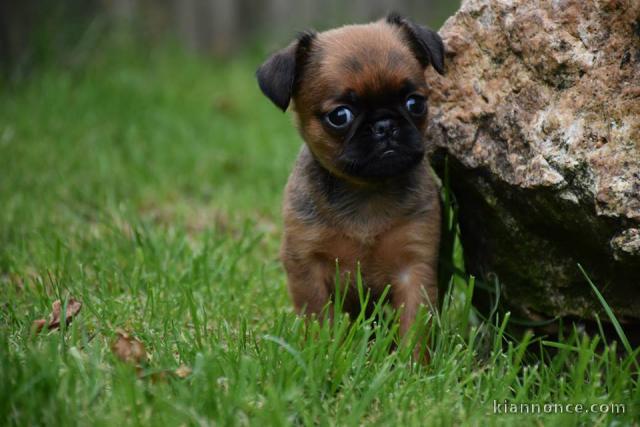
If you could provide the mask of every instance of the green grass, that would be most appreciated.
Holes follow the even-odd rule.
[[[259,94],[252,75],[258,60],[247,57],[224,63],[198,59],[171,48],[148,49],[106,48],[93,54],[87,64],[76,68],[46,67],[21,86],[3,89],[0,98],[0,422],[4,425],[420,425],[483,424],[628,425],[637,420],[640,394],[634,369],[635,357],[603,342],[603,336],[589,337],[568,327],[561,342],[530,334],[507,340],[508,315],[497,313],[484,323],[470,304],[473,282],[457,276],[440,315],[433,320],[433,361],[428,367],[411,364],[407,345],[393,351],[396,330],[392,314],[380,307],[379,316],[348,321],[339,316],[333,327],[302,323],[293,313],[286,292],[284,274],[277,259],[281,192],[300,143],[290,120]],[[494,400],[500,403],[625,404],[625,413],[493,415]],[[84,308],[67,329],[34,335],[31,322],[48,315],[53,300],[81,299]],[[119,361],[110,350],[120,327],[142,340],[150,357],[141,372]],[[181,364],[193,369],[184,380],[171,374]],[[447,253],[459,266],[461,249],[456,245]]]

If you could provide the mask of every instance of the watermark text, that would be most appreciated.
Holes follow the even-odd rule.
[[[621,403],[595,403],[591,404],[573,403],[552,403],[554,402],[538,403],[527,402],[521,403],[517,403],[506,400],[501,401],[493,400],[493,414],[561,414],[566,413],[571,414],[594,413],[617,414],[622,414],[626,413],[626,405]]]

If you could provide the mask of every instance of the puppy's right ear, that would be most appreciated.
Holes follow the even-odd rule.
[[[256,75],[260,89],[271,101],[283,111],[285,112],[295,91],[297,83],[300,80],[304,64],[308,55],[312,42],[315,37],[315,33],[311,32],[306,32],[299,35],[299,37],[287,47],[271,55],[257,70]]]

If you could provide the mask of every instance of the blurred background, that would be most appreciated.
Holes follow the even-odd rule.
[[[277,285],[282,278],[277,258],[282,190],[301,143],[288,114],[283,114],[261,94],[253,74],[269,53],[287,44],[299,31],[311,28],[321,30],[348,23],[365,22],[383,17],[388,11],[396,11],[437,29],[459,7],[458,0],[321,0],[0,0],[0,207],[0,273],[50,269],[57,251],[50,248],[56,241],[69,247],[73,256],[103,257],[108,233],[143,228],[153,235],[178,228],[196,236],[207,231],[231,234],[234,241],[245,232],[245,220],[264,246],[253,260],[252,272],[268,259]]]
[[[393,10],[437,29],[459,6],[458,0],[9,0],[0,1],[0,207],[0,272],[35,268],[50,269],[51,260],[34,254],[49,254],[50,242],[89,242],[99,227],[118,229],[142,224],[152,230],[181,227],[196,235],[206,229],[239,234],[247,220],[261,233],[268,248],[258,260],[275,260],[279,236],[281,194],[301,143],[289,116],[281,112],[260,93],[253,73],[269,53],[288,44],[298,31],[314,28],[319,31],[343,24],[376,20]]]
[[[89,48],[107,33],[115,29],[131,31],[133,39],[140,43],[156,43],[170,40],[191,51],[225,58],[259,46],[268,50],[286,43],[297,31],[312,28],[320,30],[342,24],[375,20],[392,10],[410,17],[415,21],[437,28],[459,7],[459,0],[175,0],[11,0],[0,2],[0,57],[3,76],[11,80],[20,80],[39,64],[53,60],[81,63],[83,51]]]

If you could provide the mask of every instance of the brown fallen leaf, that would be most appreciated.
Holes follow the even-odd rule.
[[[153,384],[166,382],[167,377],[167,373],[164,371],[160,371],[158,372],[153,372],[149,375],[148,376]],[[138,373],[138,376],[141,377],[141,373]]]
[[[187,377],[192,373],[192,369],[190,367],[183,365],[179,366],[174,372],[176,376],[183,379]]]
[[[43,329],[46,324],[49,330],[51,330],[59,328],[61,323],[61,314],[63,303],[59,300],[55,300],[52,305],[52,310],[48,322],[44,319],[38,319],[33,322],[32,329],[37,333]],[[67,303],[65,315],[64,317],[66,325],[69,325],[73,319],[80,311],[82,307],[82,303],[74,298],[70,298]]]
[[[52,305],[52,313],[50,317],[48,328],[50,329],[59,328],[61,321],[61,313],[63,304],[60,300],[56,300]],[[73,317],[77,315],[80,311],[82,306],[81,302],[73,298],[70,298],[67,303],[65,315],[65,321],[67,325],[72,321]]]
[[[116,329],[117,338],[111,347],[113,353],[123,362],[138,365],[147,360],[147,354],[143,344],[137,339],[122,329]]]
[[[41,331],[46,324],[48,322],[44,319],[37,319],[33,321],[32,327],[32,331],[37,334],[38,333]]]

